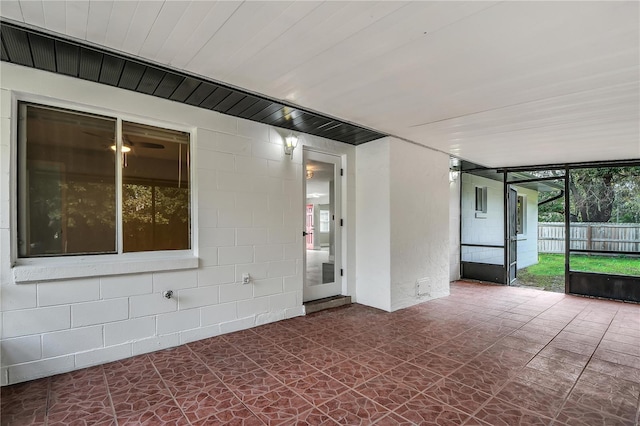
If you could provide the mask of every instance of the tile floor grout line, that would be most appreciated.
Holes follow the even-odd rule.
[[[196,356],[209,372],[213,374],[225,387],[242,405],[246,409],[250,412],[261,422],[266,426],[266,422],[246,404],[244,400],[226,383],[224,379],[217,374],[205,361],[201,356],[190,347],[187,348]],[[219,335],[224,341],[229,344],[241,354],[245,356],[250,361],[259,368],[261,368],[260,366],[248,357],[241,351],[231,342],[224,338],[224,335]],[[269,372],[263,369],[266,373],[273,377]],[[274,379],[278,379],[274,377]]]
[[[589,358],[574,381],[571,388],[567,393],[559,410],[554,417],[554,421],[558,416],[567,403],[571,394],[575,388],[587,367],[590,363],[604,337],[611,326],[611,324],[619,311],[619,307],[615,313],[612,317],[610,321],[598,342]],[[577,405],[583,405],[578,402]],[[597,411],[601,412],[599,409]]]
[[[113,399],[111,393],[106,375],[106,373],[103,366],[101,364],[100,369],[101,367],[102,376],[106,390],[107,390],[107,394],[113,415],[115,424],[115,426],[118,426],[118,423],[117,414],[115,410],[115,404],[113,403]]]
[[[153,360],[150,356],[147,356],[147,362],[151,363],[151,365],[154,369],[156,373],[159,377],[165,388],[171,397],[172,400],[178,408],[189,425],[191,425],[191,421],[184,411],[182,407],[178,402],[173,393],[169,388],[163,376],[158,369]]]
[[[500,338],[492,345],[484,351],[477,355],[474,359],[478,356],[497,344],[501,340],[510,335],[515,331],[520,330],[532,321],[551,309],[566,298],[564,297],[559,300],[522,325],[511,332],[507,335]],[[505,383],[498,388],[497,392],[493,393],[490,398],[485,401],[478,409],[473,412],[472,417],[474,416],[484,408],[488,402],[497,397],[498,394],[506,387],[508,383],[513,380],[510,376]],[[519,371],[521,371],[537,356],[562,332],[566,326],[564,326],[559,332],[555,334],[553,338],[534,355],[530,358],[524,366],[519,368]],[[567,324],[570,324],[578,315],[584,311],[584,307],[580,312],[575,314]],[[557,417],[557,413],[551,418],[552,422]],[[525,303],[525,302],[516,305],[519,306]],[[561,406],[558,412],[561,410],[562,406]],[[532,412],[531,410],[527,410]]]

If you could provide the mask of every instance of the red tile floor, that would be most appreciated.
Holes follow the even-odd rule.
[[[356,305],[283,321],[101,366],[2,388],[2,424],[62,424],[119,425],[132,424],[251,425],[274,424],[297,425],[412,425],[632,425],[637,423],[640,386],[640,305],[590,299],[532,290],[458,282],[452,285],[451,296],[392,313]]]

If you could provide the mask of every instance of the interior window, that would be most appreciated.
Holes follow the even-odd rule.
[[[20,125],[18,136],[18,245],[19,257],[36,257],[118,253],[123,252],[190,249],[190,205],[189,134],[132,123],[122,124],[122,144],[117,141],[118,119],[20,102]],[[122,185],[118,185],[117,167],[122,167]],[[122,223],[118,227],[118,217],[122,217]],[[122,207],[117,206],[121,197]]]

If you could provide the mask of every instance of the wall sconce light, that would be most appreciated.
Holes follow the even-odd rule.
[[[455,181],[459,179],[460,174],[460,170],[461,164],[459,159],[455,157],[450,157],[450,164],[449,181],[450,183]]]
[[[285,155],[289,155],[291,160],[293,157],[293,152],[296,147],[297,147],[298,143],[298,137],[291,133],[289,136],[285,137],[284,142],[284,149]]]
[[[309,169],[307,169],[306,172],[306,179],[311,179],[314,175],[314,174],[313,170]]]

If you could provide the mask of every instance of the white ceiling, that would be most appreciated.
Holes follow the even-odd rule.
[[[639,3],[635,1],[505,2],[354,2],[114,1],[1,1],[1,17],[49,30],[257,92],[425,145],[486,166],[513,166],[567,162],[640,158],[640,44]]]

